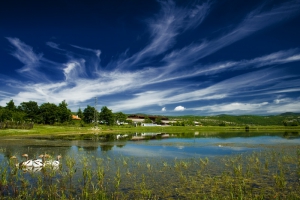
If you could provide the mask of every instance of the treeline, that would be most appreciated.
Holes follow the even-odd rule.
[[[56,124],[61,125],[72,124],[76,123],[72,119],[72,114],[77,115],[81,120],[79,121],[81,125],[95,123],[99,123],[108,125],[123,124],[126,122],[133,125],[131,121],[127,121],[127,115],[121,112],[114,113],[104,105],[99,113],[94,107],[88,105],[82,111],[79,107],[78,112],[72,113],[65,100],[57,105],[53,103],[44,103],[39,106],[36,101],[22,102],[17,107],[12,99],[4,107],[0,106],[0,129],[7,128],[32,128],[34,124],[48,124],[52,125]],[[244,115],[239,116],[229,115],[205,116],[168,116],[169,120],[174,122],[169,125],[178,126],[191,126],[195,125],[212,126],[222,126],[259,125],[263,126],[272,125],[297,126],[300,124],[300,114],[294,113],[285,113],[280,115],[266,116]],[[155,120],[151,119],[145,115],[144,123],[151,123],[162,124],[162,117],[156,117]]]
[[[77,113],[76,114],[77,116],[83,120],[83,122],[88,124],[93,123],[99,123],[111,126],[112,125],[125,123],[127,119],[127,115],[121,112],[113,113],[112,110],[109,109],[105,106],[102,107],[100,112],[99,112],[93,107],[88,105],[83,111],[79,108]]]
[[[68,110],[68,105],[65,100],[57,105],[53,103],[44,103],[39,106],[36,101],[23,102],[16,106],[13,100],[10,100],[5,107],[0,107],[0,128],[8,128],[29,127],[35,123],[40,124],[47,124],[51,125],[56,124],[73,124],[72,115],[73,114],[69,108]],[[117,122],[125,122],[128,116],[122,113],[123,112],[114,113],[109,109],[106,106],[102,107],[101,112],[98,112],[95,108],[88,105],[84,110],[78,109],[78,112],[74,114],[81,118],[83,122],[88,124],[93,123],[101,123],[109,125],[113,125]]]
[[[11,122],[22,124],[20,123],[26,122],[42,124],[47,124],[62,123],[67,122],[71,120],[71,111],[67,108],[68,104],[63,100],[58,106],[52,103],[45,103],[39,106],[36,102],[32,101],[19,103],[21,105],[16,106],[13,100],[7,102],[5,107],[0,107],[0,122],[4,123]]]

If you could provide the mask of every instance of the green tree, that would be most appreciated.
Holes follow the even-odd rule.
[[[48,124],[53,124],[58,121],[59,114],[58,113],[58,109],[57,105],[48,102],[41,105],[39,109],[40,110],[40,114],[39,114],[41,121],[41,123]]]
[[[21,111],[14,111],[16,112],[12,112],[12,121],[19,122],[23,122],[25,119],[26,113],[25,113]]]
[[[100,122],[101,121],[102,121],[106,123],[106,124],[111,126],[112,125],[113,125],[115,121],[114,118],[114,113],[113,115],[112,110],[109,109],[105,106],[104,105],[101,109],[101,111],[99,115]]]
[[[162,124],[162,122],[161,117],[157,117],[155,120],[155,123],[158,124]]]
[[[152,123],[152,120],[148,117],[146,116],[144,119],[143,123]]]
[[[77,112],[77,116],[82,119],[84,118],[83,113],[80,107]]]
[[[36,103],[38,102],[30,101],[28,102],[23,102],[19,105],[18,110],[19,110],[23,111],[26,115],[25,116],[25,120],[34,122],[38,122],[39,108],[38,104]]]
[[[68,105],[64,99],[59,105],[58,107],[58,111],[59,119],[60,123],[62,123],[66,122],[71,121],[71,114],[72,114],[70,110],[67,107]]]
[[[13,112],[5,108],[1,108],[3,109],[0,109],[0,121],[3,122],[8,120],[10,121],[14,119],[12,118],[13,116],[12,114]]]
[[[115,118],[116,121],[121,122],[125,122],[127,119],[127,115],[121,112],[118,112],[114,114]]]
[[[87,106],[84,110],[83,113],[83,119],[85,123],[92,123],[94,119],[95,113],[96,112],[95,108],[88,105]]]
[[[16,111],[16,107],[13,100],[10,100],[7,104],[6,102],[7,106],[6,104],[6,109],[10,110],[11,111]]]

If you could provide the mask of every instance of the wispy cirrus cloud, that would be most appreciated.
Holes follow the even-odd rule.
[[[149,43],[139,51],[127,57],[127,52],[117,58],[113,58],[107,66],[101,66],[101,50],[88,48],[75,45],[70,45],[64,49],[58,44],[51,42],[45,43],[50,47],[57,50],[66,57],[66,61],[61,63],[49,60],[41,53],[34,52],[32,47],[16,38],[6,38],[15,49],[11,54],[25,65],[17,71],[29,79],[29,83],[16,82],[12,87],[18,88],[20,92],[2,99],[0,103],[5,105],[12,97],[17,104],[27,99],[41,103],[48,102],[60,103],[63,99],[75,107],[97,96],[103,98],[113,95],[118,95],[122,97],[112,101],[106,101],[106,105],[114,111],[124,111],[128,112],[152,106],[161,106],[172,105],[183,105],[168,112],[192,110],[189,105],[187,110],[183,103],[196,102],[207,102],[211,100],[225,100],[229,103],[199,107],[193,110],[204,110],[214,112],[220,111],[229,112],[236,110],[245,111],[271,107],[276,101],[269,101],[245,103],[241,101],[230,101],[229,98],[256,97],[260,95],[299,92],[298,76],[291,74],[280,68],[272,67],[276,65],[281,65],[300,61],[300,54],[297,48],[272,52],[268,54],[250,59],[234,60],[227,60],[215,63],[208,63],[201,62],[203,58],[229,45],[276,23],[283,21],[296,14],[300,7],[299,1],[292,1],[285,3],[266,11],[260,7],[244,17],[238,25],[228,32],[200,43],[195,42],[174,50],[178,36],[199,26],[208,15],[213,4],[209,3],[194,4],[190,7],[177,7],[173,1],[161,1],[161,11],[151,19],[146,21],[149,28]],[[58,80],[53,80],[40,68],[50,68],[57,73],[61,74],[62,78]],[[230,75],[221,79],[217,76],[224,72],[237,71],[246,71],[239,74]],[[180,80],[194,78],[181,84]],[[194,82],[195,78],[208,80]],[[287,101],[278,100],[277,104],[285,102],[288,106]],[[161,110],[167,112],[166,108]]]
[[[99,58],[100,58],[101,52],[102,51],[98,49],[96,50],[89,48],[82,47],[75,45],[70,45],[73,47],[86,51],[92,52]]]
[[[170,71],[175,71],[183,66],[189,66],[201,59],[219,50],[252,34],[256,32],[274,24],[288,19],[293,16],[297,14],[300,8],[300,1],[293,1],[284,3],[279,6],[274,8],[269,11],[262,11],[262,8],[259,8],[253,11],[244,18],[240,24],[235,27],[232,31],[213,40],[209,41],[205,41],[199,44],[191,44],[181,49],[175,50],[170,53],[163,58],[163,61],[167,63],[166,66]]]
[[[198,108],[193,109],[203,111],[205,110],[209,112],[220,113],[226,113],[236,111],[243,111],[241,112],[250,111],[252,112],[255,111],[257,112],[258,109],[262,109],[265,106],[269,104],[268,102],[256,103],[244,103],[236,102],[232,103],[226,104],[227,103],[215,105],[205,106]]]
[[[209,12],[210,4],[206,2],[200,5],[195,5],[191,8],[177,8],[174,2],[169,0],[170,1],[160,1],[161,7],[160,13],[156,15],[154,19],[148,20],[148,23],[150,35],[150,42],[147,46],[137,53],[134,54],[130,57],[123,60],[113,61],[110,65],[118,68],[119,69],[126,68],[136,66],[144,66],[150,62],[153,57],[157,56],[171,49],[175,42],[175,37],[187,30],[192,29],[198,26],[205,18]]]
[[[215,104],[207,106],[198,107],[190,108],[191,110],[204,112],[214,114],[220,114],[224,113],[231,114],[266,114],[281,113],[297,111],[300,104],[298,98],[297,100],[293,99],[287,98],[283,100],[285,101],[280,101],[280,102],[276,100],[268,102],[237,102],[227,103]]]
[[[59,44],[52,42],[46,42],[46,46],[47,45],[52,48],[55,49],[60,50],[64,50],[59,47]]]
[[[89,79],[85,73],[85,66],[84,61],[79,62],[72,60],[65,64],[64,72],[65,76],[65,81],[51,84],[30,84],[26,86],[20,83],[20,87],[24,90],[13,98],[18,102],[28,98],[32,100],[40,102],[46,101],[53,102],[60,102],[65,99],[73,98],[68,101],[75,104],[89,100],[96,96],[103,96],[139,88],[152,84],[151,79],[155,79],[157,71],[153,69],[153,73],[147,71],[131,72],[104,72],[95,79]],[[282,70],[271,68],[237,76],[201,89],[190,91],[183,87],[175,87],[161,91],[144,92],[134,95],[131,99],[118,102],[114,102],[114,105],[108,105],[114,110],[127,110],[140,108],[153,105],[162,105],[212,99],[223,99],[227,97],[236,95],[237,93],[247,95],[263,93],[275,93],[289,87],[287,82],[279,81],[292,78],[290,76],[286,77],[282,75]],[[247,65],[244,63],[250,63],[255,64],[264,62],[270,64],[270,60],[265,58],[276,58],[274,63],[283,63],[283,59],[291,57],[296,51],[288,51],[285,53],[276,53],[248,61],[234,62],[236,66],[243,65]],[[295,83],[290,84],[295,88]],[[278,55],[284,55],[282,58]],[[264,85],[264,89],[260,88]]]
[[[284,70],[282,69],[267,68],[233,77],[203,88],[190,90],[188,87],[174,87],[171,89],[162,91],[153,91],[149,93],[143,93],[135,97],[133,97],[129,100],[116,101],[117,106],[111,105],[112,109],[122,110],[138,108],[155,105],[164,105],[197,101],[201,101],[216,100],[234,98],[235,96],[239,96],[239,98],[246,97],[257,97],[267,95],[282,93],[284,88],[284,93],[300,91],[300,82],[297,77],[293,77],[293,75],[284,75]],[[289,91],[285,89],[289,87]],[[299,84],[295,83],[299,81]]]
[[[170,72],[166,69],[164,67],[155,69],[160,75],[155,78],[150,82],[155,83],[165,82],[198,76],[202,76],[213,75],[221,73],[225,71],[233,71],[240,70],[261,68],[268,67],[275,65],[281,65],[294,62],[300,62],[300,54],[299,49],[290,49],[288,50],[284,50],[259,57],[248,60],[232,61],[224,61],[216,63],[210,64],[197,64],[195,68],[190,69],[186,69],[175,73]],[[174,63],[175,66],[179,63]]]
[[[7,37],[7,40],[15,47],[16,51],[12,52],[11,55],[18,59],[18,60],[24,64],[25,65],[21,68],[17,70],[17,71],[23,75],[26,76],[32,80],[47,80],[47,78],[44,74],[40,72],[38,68],[41,66],[42,58],[43,60],[43,55],[41,54],[37,54],[33,51],[32,47],[29,46],[24,43],[17,38],[13,38]]]
[[[204,66],[202,66],[198,69],[192,73],[188,74],[193,76],[200,75],[210,75],[223,72],[224,71],[228,71],[243,70],[251,68],[253,69],[257,68],[268,67],[274,65],[280,65],[293,62],[299,62],[300,60],[300,53],[299,49],[291,49],[289,50],[284,50],[266,55],[249,60],[231,61],[225,61]]]

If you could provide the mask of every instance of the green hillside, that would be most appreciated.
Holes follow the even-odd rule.
[[[282,113],[284,114],[276,115],[265,116],[247,115],[242,115],[238,116],[232,115],[227,115],[205,116],[169,116],[168,118],[171,120],[184,121],[188,122],[188,121],[192,122],[194,121],[199,122],[199,124],[206,126],[206,125],[215,126],[217,125],[222,126],[226,126],[249,125],[259,125],[263,126],[270,125],[278,125],[295,126],[299,125],[300,121],[300,113]]]

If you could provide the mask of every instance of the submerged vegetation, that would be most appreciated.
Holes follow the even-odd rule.
[[[100,158],[92,156],[86,156],[80,155],[64,158],[62,166],[58,169],[44,168],[38,172],[33,169],[17,169],[12,161],[8,158],[1,163],[0,174],[0,199],[7,199],[300,199],[300,149],[296,147],[286,147],[281,149],[271,149],[236,155],[207,158],[169,159],[136,158],[120,156],[112,159],[107,154]]]

